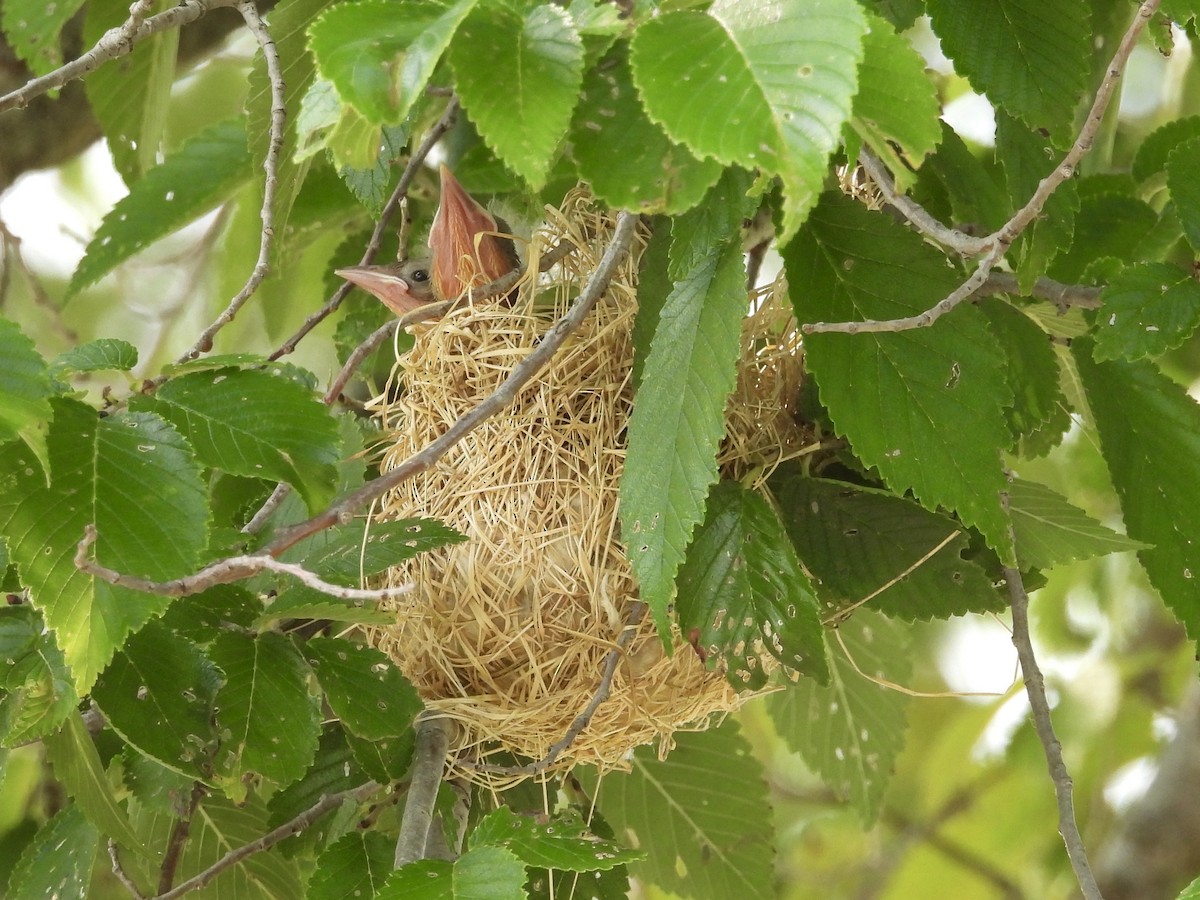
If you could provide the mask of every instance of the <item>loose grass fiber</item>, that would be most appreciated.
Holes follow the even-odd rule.
[[[422,555],[390,573],[391,584],[414,582],[417,589],[394,603],[397,623],[369,634],[417,687],[429,708],[458,725],[451,744],[456,773],[495,785],[506,779],[477,770],[470,762],[542,759],[596,694],[604,663],[626,624],[637,589],[619,539],[618,488],[625,457],[625,430],[632,407],[632,325],[636,310],[637,265],[643,245],[641,235],[603,298],[544,371],[526,386],[513,406],[483,424],[432,467],[385,498],[378,515],[388,519],[421,515],[440,519],[469,535],[467,542]],[[460,307],[438,322],[418,327],[415,348],[396,363],[403,390],[396,399],[377,403],[390,442],[381,464],[386,471],[424,446],[496,389],[577,294],[612,235],[613,222],[579,190],[548,215],[548,227],[534,234],[526,254],[529,272],[537,272],[539,255],[565,238],[579,248],[537,281],[527,280],[511,308],[493,301]],[[742,701],[720,672],[707,670],[694,649],[681,639],[668,657],[647,614],[639,625],[611,684],[611,694],[553,768],[562,770],[582,761],[607,769],[623,767],[630,749],[657,740],[664,754],[675,730],[701,728]],[[722,451],[722,470],[735,476],[768,471],[802,442],[790,405],[801,379],[795,329],[785,306],[768,293],[746,328],[744,360],[729,416],[731,434]]]

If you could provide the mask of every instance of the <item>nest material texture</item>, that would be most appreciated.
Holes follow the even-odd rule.
[[[420,691],[429,708],[458,724],[452,746],[459,760],[485,761],[500,752],[539,761],[563,736],[600,687],[605,660],[629,621],[637,588],[619,538],[618,493],[632,399],[632,340],[639,247],[628,256],[605,296],[546,368],[523,389],[515,404],[479,427],[432,466],[387,496],[378,513],[383,519],[430,515],[467,533],[469,541],[422,555],[389,574],[393,584],[413,582],[416,590],[395,602],[396,624],[370,633]],[[548,210],[549,227],[535,234],[526,253],[532,273],[543,250],[566,238],[578,248],[548,274],[524,284],[515,305],[468,304],[418,332],[414,349],[397,361],[403,393],[379,405],[390,443],[382,461],[385,471],[419,450],[497,389],[577,294],[610,238],[613,221],[594,210],[586,193],[576,192],[557,210]],[[668,657],[648,615],[641,620],[612,681],[610,696],[555,765],[559,770],[583,761],[605,769],[624,767],[630,749],[657,740],[663,753],[676,729],[704,727],[715,715],[735,708],[743,698],[684,641]],[[730,435],[722,449],[722,470],[739,478],[751,471],[766,472],[803,442],[791,406],[801,376],[793,321],[770,293],[747,323],[737,391],[730,402]],[[502,781],[464,762],[458,773],[477,781]]]

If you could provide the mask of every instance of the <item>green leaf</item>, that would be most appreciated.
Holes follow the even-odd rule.
[[[672,141],[659,126],[648,118],[633,83],[629,67],[627,45],[621,42],[598,64],[588,70],[571,129],[573,151],[581,178],[589,183],[597,196],[613,207],[652,213],[678,214],[694,206],[722,173],[718,161],[697,159],[686,146]]]
[[[1095,358],[1100,361],[1123,358],[1132,360],[1158,356],[1181,345],[1195,330],[1200,321],[1200,286],[1188,272],[1164,263],[1146,262],[1124,268],[1105,288],[1101,296],[1103,305],[1097,316],[1095,326]]]
[[[1060,376],[1059,362],[1048,335],[1027,315],[1012,305],[998,299],[988,299],[977,304],[987,319],[991,333],[1005,354],[1008,384],[1014,389],[1013,405],[1006,410],[1006,416],[1015,447],[1023,456],[1032,457],[1044,454],[1057,445],[1071,423],[1069,408],[1059,384]]]
[[[924,0],[865,0],[865,5],[872,9],[885,18],[898,30],[902,31],[911,27],[920,16],[924,14]]]
[[[523,15],[499,5],[475,6],[460,26],[448,51],[456,77],[456,88],[464,106],[488,147],[512,170],[526,180],[535,191],[544,185],[557,147],[565,135],[582,85],[583,59],[582,42],[571,17],[559,7],[543,3]]]
[[[12,444],[0,449],[0,524],[21,577],[70,665],[77,690],[84,694],[126,636],[166,608],[170,598],[119,588],[85,574],[74,565],[75,550],[87,524],[95,524],[99,536],[90,553],[98,563],[126,574],[161,581],[179,577],[196,569],[207,542],[208,516],[204,487],[189,447],[174,428],[158,417],[144,412],[120,413],[100,419],[94,411],[74,401],[55,400],[54,420],[47,440],[53,481],[47,486],[29,450]]]
[[[138,352],[135,346],[123,340],[114,338],[99,338],[70,349],[57,356],[51,364],[51,372],[57,377],[109,370],[128,371],[138,364]]]
[[[35,348],[33,341],[23,334],[16,324],[0,317],[0,444],[21,437],[37,455],[39,460],[46,460],[45,434],[52,416],[49,398],[53,392],[45,362]]]
[[[761,689],[767,680],[763,667],[768,653],[788,671],[799,672],[825,683],[829,679],[817,601],[813,588],[774,509],[759,495],[732,481],[718,484],[708,498],[705,523],[697,530],[679,574],[677,610],[681,632],[711,656],[719,656],[727,662],[729,679],[735,688]]]
[[[1168,122],[1159,127],[1144,139],[1137,149],[1132,166],[1132,176],[1139,182],[1144,181],[1166,170],[1169,156],[1177,147],[1200,135],[1200,116],[1190,116]]]
[[[368,0],[338,5],[325,10],[308,28],[309,44],[321,75],[335,86],[341,98],[352,105],[369,121],[376,124],[401,122],[420,96],[437,62],[458,25],[474,2],[458,3],[448,10],[445,4],[434,2],[406,2],[402,14],[397,14],[396,4],[387,0]]]
[[[332,495],[337,459],[337,426],[327,409],[307,389],[286,378],[259,370],[220,369],[215,372],[187,374],[168,381],[152,396],[139,396],[130,403],[134,408],[151,410],[170,420],[193,442],[198,457],[206,464],[233,474],[287,482],[298,490],[312,512],[322,507]]]
[[[950,126],[943,123],[942,138],[937,150],[918,174],[920,182],[925,182],[925,190],[929,191],[931,182],[940,182],[952,210],[952,216],[945,217],[960,223],[971,223],[975,228],[990,231],[1001,227],[1011,214],[1011,204],[1006,194],[1002,174],[993,166],[985,165]]]
[[[419,554],[443,546],[464,542],[469,538],[435,519],[415,518],[383,522],[359,522],[329,530],[329,540],[321,547],[306,553],[301,560],[307,568],[332,582],[347,586],[358,585],[365,578],[379,573]]]
[[[370,777],[382,783],[398,780],[407,776],[412,764],[415,745],[415,731],[411,731],[398,737],[373,740],[362,739],[347,731],[346,737],[355,760]]]
[[[325,796],[351,789],[365,781],[365,777],[355,764],[343,730],[339,723],[329,723],[323,729],[313,762],[302,779],[275,793],[267,804],[270,810],[270,827],[275,828],[310,808]]]
[[[275,622],[285,619],[329,619],[333,621],[353,624],[376,625],[393,625],[397,617],[394,610],[379,609],[378,604],[365,604],[361,601],[351,602],[333,598],[322,592],[301,584],[296,584],[282,590],[250,625],[256,631],[267,631]]]
[[[741,321],[746,311],[745,272],[740,244],[731,242],[717,246],[675,287],[663,306],[629,425],[629,446],[620,488],[621,534],[644,599],[650,606],[664,641],[669,633],[668,616],[675,576],[694,528],[703,518],[706,494],[717,478],[716,451],[724,430],[724,403],[735,385]]]
[[[672,247],[672,219],[662,216],[653,220],[653,230],[648,244],[639,261],[638,286],[638,304],[632,332],[634,355],[632,374],[635,390],[640,387],[646,361],[649,355],[653,339],[660,322],[662,308],[674,289],[669,273],[669,254]]]
[[[163,137],[163,113],[174,80],[178,30],[170,29],[142,39],[115,65],[101,66],[89,74],[84,83],[91,111],[102,128],[115,167],[128,186],[135,184],[153,164]],[[82,39],[84,47],[92,47],[112,28],[119,26],[129,17],[129,3],[124,0],[90,0],[87,5]],[[158,0],[158,11],[165,11],[169,4],[163,0]]]
[[[1194,880],[1178,895],[1177,900],[1200,900],[1200,877]]]
[[[1186,140],[1170,152],[1166,167],[1168,185],[1176,211],[1180,218],[1184,234],[1193,250],[1200,249],[1200,135]]]
[[[520,815],[503,806],[486,815],[470,833],[470,848],[497,846],[509,850],[526,865],[572,872],[606,871],[618,865],[644,858],[645,853],[624,849],[610,841],[605,841],[590,833],[577,813],[556,816],[549,822],[537,821],[533,817]]]
[[[215,125],[192,138],[182,147],[132,185],[130,193],[116,204],[98,228],[70,282],[67,296],[72,296],[99,279],[131,256],[197,218],[231,197],[252,175],[244,121],[231,121]]]
[[[911,501],[880,491],[835,481],[795,476],[777,479],[772,485],[787,530],[805,567],[818,579],[825,597],[839,606],[872,597],[868,608],[909,621],[945,618],[970,612],[998,611],[1006,607],[1007,600],[993,588],[990,577],[978,564],[962,557],[968,546],[968,537],[961,533],[946,542],[960,527],[947,517],[924,509]]]
[[[927,509],[945,507],[955,510],[967,524],[977,527],[1004,559],[1012,552],[999,495],[1005,483],[998,453],[1009,444],[1003,409],[1011,403],[1011,392],[1004,379],[1004,363],[978,310],[966,305],[937,320],[932,327],[895,333],[815,334],[806,338],[806,363],[837,431],[848,438],[858,459],[877,468],[895,491],[910,490]],[[912,315],[931,308],[959,284],[960,276],[916,234],[840,195],[829,195],[814,212],[805,230],[783,250],[791,296],[800,322],[881,320]]]
[[[1029,291],[1059,253],[1071,245],[1080,201],[1075,183],[1068,180],[1048,199],[1041,212],[1018,239],[1011,252],[1016,261],[1019,284],[1023,291]],[[1058,163],[1058,153],[1044,134],[1036,132],[1012,117],[1000,112],[997,116],[997,155],[1003,166],[1011,208],[1020,209],[1037,190],[1040,183]]]
[[[784,741],[842,798],[848,799],[866,826],[878,817],[883,797],[904,742],[905,718],[908,696],[873,682],[859,672],[902,685],[910,675],[907,635],[899,626],[878,614],[861,610],[828,637],[832,661],[830,685],[823,688],[808,678],[766,698],[767,709]],[[839,639],[846,649],[834,644]]]
[[[125,847],[143,853],[147,852],[134,832],[123,810],[117,801],[93,739],[78,711],[68,717],[59,731],[42,739],[47,756],[54,769],[55,777],[86,814],[89,821],[101,830],[107,838],[118,842]]]
[[[1074,356],[1100,438],[1103,455],[1121,502],[1127,535],[1152,546],[1137,552],[1151,582],[1194,640],[1200,639],[1200,606],[1195,582],[1200,572],[1200,551],[1194,538],[1200,526],[1195,517],[1200,509],[1200,408],[1184,389],[1147,362],[1095,362],[1091,356],[1091,341],[1079,340],[1073,346]]]
[[[210,781],[217,736],[212,721],[220,673],[195,644],[157,623],[150,623],[127,642],[96,682],[92,696],[111,727],[140,753],[185,776]]]
[[[77,705],[78,698],[62,653],[44,627],[41,619],[29,605],[0,607],[0,723],[4,723],[4,731],[0,735],[0,746],[16,746],[51,733]]]
[[[452,863],[441,860],[422,860],[407,865],[393,872],[375,896],[377,900],[482,900],[525,900],[526,869],[523,863],[509,851],[496,847],[483,847],[467,851]]]
[[[411,730],[414,717],[424,706],[415,689],[388,657],[379,650],[339,638],[313,638],[304,645],[303,652],[325,692],[327,701],[347,730],[364,739],[374,740],[401,735]]]
[[[179,635],[202,646],[207,645],[220,633],[231,628],[252,629],[255,617],[261,608],[260,600],[245,588],[237,585],[216,585],[201,593],[174,601],[160,620],[162,624]]]
[[[25,62],[31,73],[37,76],[45,75],[63,63],[60,48],[60,34],[63,28],[83,4],[84,0],[64,0],[60,2],[48,3],[43,0],[7,0],[0,8],[0,25],[8,45],[18,58]]]
[[[770,806],[762,767],[731,718],[721,726],[703,733],[676,732],[674,749],[666,760],[659,760],[653,748],[641,747],[633,753],[631,774],[605,780],[597,795],[598,806],[617,834],[635,834],[637,846],[648,855],[645,862],[632,866],[634,875],[679,895],[715,899],[771,896],[774,854]]]
[[[671,12],[647,19],[634,34],[631,53],[633,75],[650,118],[660,124],[674,141],[687,145],[695,154],[780,176],[785,194],[783,233],[785,239],[795,233],[816,200],[826,177],[826,160],[839,143],[842,125],[849,119],[867,23],[860,6],[852,0],[767,0],[757,3],[719,0],[705,13],[694,11]]]
[[[954,61],[956,71],[965,76],[976,90],[987,95],[994,103],[1016,114],[1031,127],[1049,130],[1060,145],[1064,144],[1070,131],[1075,106],[1086,88],[1091,56],[1090,12],[1086,0],[1060,0],[1051,6],[1032,0],[975,0],[968,15],[963,15],[963,7],[952,0],[928,0],[927,9],[945,53]]]
[[[307,900],[341,900],[348,897],[374,897],[393,869],[395,843],[379,832],[357,833],[346,834],[323,851],[317,859],[316,870],[306,895]]]
[[[911,174],[935,148],[941,138],[940,109],[934,85],[925,72],[925,62],[910,43],[879,17],[868,15],[869,28],[863,39],[863,59],[859,69],[859,90],[854,99],[851,127],[882,158],[895,164],[889,165],[901,190],[907,189],[915,179]],[[903,155],[903,164],[894,160],[897,150]]]
[[[266,811],[261,801],[254,796],[244,803],[236,803],[216,795],[208,795],[190,821],[188,840],[184,843],[175,872],[175,883],[180,884],[204,871],[230,852],[260,839],[268,830]],[[286,858],[275,848],[263,852],[251,853],[215,876],[198,896],[212,898],[260,898],[266,900],[281,898],[300,898],[305,896],[297,862]],[[136,824],[146,843],[155,847],[166,847],[169,835],[178,820],[177,814],[147,807],[140,807]],[[126,867],[140,874],[143,884],[156,885],[162,863],[157,859],[144,866],[136,857],[128,855],[121,859]]]
[[[377,155],[371,168],[358,169],[342,164],[337,173],[355,197],[371,214],[373,218],[378,218],[392,189],[391,182],[397,163],[408,145],[409,132],[401,126],[385,126],[372,133],[371,137]],[[336,144],[332,149],[336,155],[337,149]]]
[[[702,203],[684,214],[673,219],[670,226],[671,242],[668,261],[668,275],[675,281],[683,280],[713,252],[713,248],[727,241],[739,241],[743,222],[753,214],[754,201],[749,195],[752,179],[747,172],[732,167],[726,169],[717,182],[706,194]]]
[[[221,634],[210,648],[211,659],[225,673],[225,681],[216,694],[217,724],[223,736],[216,763],[228,797],[242,800],[245,791],[244,774],[254,771],[284,787],[300,778],[314,758],[319,736],[318,711],[307,690],[308,667],[290,642],[282,635],[270,633],[252,637],[238,633]]]
[[[1114,552],[1147,549],[1149,545],[1117,533],[1096,521],[1047,486],[1015,478],[1009,488],[1010,510],[1015,534],[1018,559],[1021,569],[1047,569],[1070,561],[1093,558]]]
[[[25,847],[10,876],[7,896],[32,898],[43,897],[83,898],[89,896],[89,888],[100,842],[100,833],[96,826],[86,818],[82,809],[75,804],[63,809],[39,829],[32,841]]]
[[[1069,249],[1059,254],[1048,270],[1050,277],[1066,283],[1095,282],[1095,278],[1086,278],[1088,267],[1096,261],[1111,257],[1124,263],[1138,262],[1137,247],[1158,222],[1158,216],[1149,205],[1133,197],[1120,194],[1085,194],[1081,193],[1080,206],[1076,219],[1074,239]]]

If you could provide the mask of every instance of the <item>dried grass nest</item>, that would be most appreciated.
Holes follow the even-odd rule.
[[[604,297],[544,371],[526,386],[513,406],[483,424],[432,467],[385,498],[376,513],[381,520],[426,515],[455,526],[471,540],[420,556],[389,574],[389,584],[415,583],[415,591],[394,602],[396,624],[370,631],[370,640],[390,656],[419,690],[428,707],[457,724],[451,745],[458,775],[493,784],[507,780],[474,767],[501,752],[540,761],[599,690],[605,658],[626,626],[637,589],[619,538],[618,497],[632,397],[631,363],[638,263],[645,241],[640,234]],[[436,323],[418,327],[415,347],[396,361],[403,392],[376,405],[390,443],[381,463],[385,471],[419,450],[496,389],[580,290],[614,232],[612,215],[597,211],[586,191],[576,190],[534,235],[526,253],[529,272],[537,272],[539,256],[565,238],[579,248],[545,275],[525,283],[514,306],[466,304]],[[610,696],[552,769],[590,762],[603,770],[626,767],[629,750],[658,739],[660,754],[670,748],[673,731],[699,728],[744,701],[720,671],[709,671],[682,638],[668,657],[648,615],[641,620],[612,681]],[[726,477],[770,471],[804,442],[793,407],[802,375],[798,336],[783,290],[761,291],[755,313],[746,319],[738,385],[727,406],[728,430],[719,461]]]

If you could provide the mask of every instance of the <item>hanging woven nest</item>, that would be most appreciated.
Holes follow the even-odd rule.
[[[457,724],[451,744],[457,773],[476,781],[505,782],[472,765],[505,754],[541,760],[596,695],[607,657],[628,623],[638,590],[619,538],[618,495],[633,395],[631,369],[638,261],[645,242],[639,235],[603,298],[544,370],[524,388],[513,405],[475,430],[426,471],[387,496],[376,513],[382,520],[428,515],[468,534],[469,541],[427,553],[390,572],[390,584],[415,583],[415,590],[394,603],[396,623],[369,634],[414,683],[428,707]],[[514,305],[467,304],[435,323],[419,327],[414,348],[396,363],[402,391],[378,408],[389,444],[381,464],[385,472],[420,449],[495,391],[579,292],[613,233],[613,217],[595,209],[588,194],[576,190],[533,237],[526,254],[529,272],[537,272],[539,256],[565,238],[578,249],[537,281],[525,282]],[[681,638],[668,657],[648,615],[641,620],[611,683],[611,694],[552,768],[588,763],[607,769],[624,766],[630,749],[656,740],[665,754],[675,730],[700,728],[744,699]],[[722,472],[737,478],[755,469],[766,474],[804,442],[792,406],[802,377],[797,335],[784,297],[766,290],[746,325],[740,378],[728,412],[729,435],[721,452]]]

